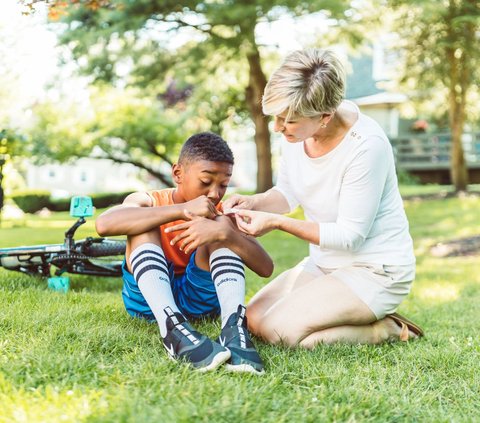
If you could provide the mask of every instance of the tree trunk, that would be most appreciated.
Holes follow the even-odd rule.
[[[262,97],[267,81],[264,73],[261,67],[260,55],[255,45],[252,50],[247,56],[249,67],[249,84],[246,90],[246,101],[253,121],[255,126],[255,134],[254,138],[256,146],[257,166],[258,164],[257,175],[257,192],[263,192],[272,187],[272,163],[270,139],[270,134],[268,126],[268,118],[263,115],[261,104]]]
[[[468,77],[466,67],[462,62],[462,59],[456,58],[453,49],[448,49],[447,54],[450,66],[449,103],[449,120],[452,137],[450,175],[455,192],[466,191],[468,184],[468,175],[462,142],[462,138],[465,120],[466,92],[468,84]]]
[[[4,192],[2,182],[3,184],[3,175],[1,165],[0,168],[0,223],[1,221],[1,214],[3,209],[4,203]]]
[[[451,122],[452,143],[451,148],[451,159],[450,176],[456,192],[465,191],[467,190],[468,182],[468,170],[467,170],[462,142],[463,127],[464,127],[463,121]],[[449,114],[459,114],[453,111]]]

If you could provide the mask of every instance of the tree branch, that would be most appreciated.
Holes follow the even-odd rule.
[[[126,164],[131,164],[141,169],[146,170],[150,174],[156,178],[169,187],[173,187],[173,184],[170,179],[168,179],[166,175],[147,166],[140,162],[133,160],[128,160],[119,158],[106,153],[105,157],[99,157],[102,158],[106,158],[111,160],[117,163]]]

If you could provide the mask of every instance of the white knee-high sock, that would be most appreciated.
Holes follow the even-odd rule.
[[[224,326],[228,318],[231,314],[236,312],[240,304],[244,305],[245,299],[245,280],[244,265],[242,259],[232,251],[226,248],[220,248],[212,253],[209,259],[211,276],[215,286],[221,309],[222,328]]]
[[[167,316],[164,312],[165,307],[169,306],[174,312],[179,312],[172,293],[167,263],[165,256],[161,247],[152,243],[147,243],[139,246],[130,254],[130,261],[133,275],[143,296],[147,302],[153,313],[159,326],[160,332],[162,337],[166,337],[166,320]]]

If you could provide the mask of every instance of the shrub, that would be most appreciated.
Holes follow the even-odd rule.
[[[420,178],[414,175],[413,175],[407,171],[401,169],[397,169],[397,173],[398,183],[401,185],[421,185]]]
[[[60,198],[52,199],[51,197],[50,202],[48,208],[53,211],[69,211],[70,209],[70,203],[71,197],[66,197],[68,198]]]
[[[10,196],[12,200],[16,203],[19,208],[26,213],[33,213],[40,210],[45,207],[49,207],[50,203],[50,192],[43,190],[27,190],[25,191],[19,191],[14,193]]]
[[[94,194],[90,195],[93,201],[93,205],[97,208],[103,208],[108,207],[114,205],[121,204],[127,195],[129,195],[132,191],[127,192],[113,193],[102,193]]]
[[[71,197],[51,199],[49,191],[39,190],[28,190],[15,193],[10,196],[16,204],[26,213],[33,213],[45,207],[52,211],[70,211],[70,205]],[[114,205],[121,204],[126,196],[130,194],[132,191],[127,192],[113,193],[105,193],[91,194],[90,197],[92,198],[93,204],[96,208],[105,208]]]

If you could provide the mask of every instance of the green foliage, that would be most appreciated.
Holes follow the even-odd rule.
[[[96,208],[104,208],[109,207],[113,205],[117,205],[122,203],[123,201],[131,192],[122,192],[118,193],[105,193],[93,194],[89,196],[92,198],[93,204]]]
[[[27,190],[25,191],[21,191],[14,193],[10,196],[12,200],[16,203],[18,207],[26,213],[33,213],[40,210],[45,207],[48,207],[50,203],[50,192],[43,190]]]
[[[432,0],[415,1],[411,0],[391,0],[387,3],[395,8],[398,14],[394,28],[400,35],[399,43],[403,56],[403,81],[411,91],[412,96],[431,114],[440,119],[451,107],[451,103],[445,100],[451,95],[466,96],[467,118],[472,122],[478,119],[480,111],[475,100],[474,92],[478,93],[478,87],[476,83],[480,78],[480,41],[477,34],[480,29],[480,3],[476,0],[448,0],[444,1]]]
[[[48,206],[46,206],[49,210],[57,212],[68,211],[70,210],[70,198],[51,198],[50,197]]]
[[[94,157],[113,160],[118,163],[129,163],[145,170],[167,185],[171,185],[170,166],[177,156],[181,145],[187,139],[187,134],[208,128],[204,120],[179,107],[167,109],[156,99],[133,90],[123,90],[112,88],[92,89],[90,103],[38,103],[35,108],[36,121],[30,130],[30,153],[38,162],[55,161],[65,162],[80,157]]]
[[[34,213],[45,207],[50,210],[58,212],[70,210],[70,198],[51,198],[51,194],[49,191],[41,190],[26,190],[13,193],[10,197],[17,205],[21,209],[27,213]],[[97,193],[88,195],[92,198],[93,204],[96,208],[104,208],[119,204],[121,204],[127,195],[131,194],[131,190],[127,192],[109,193]]]
[[[59,102],[45,102],[36,104],[33,110],[35,118],[34,123],[29,131],[28,154],[39,164],[54,161],[65,162],[78,157],[88,157],[91,153],[94,140],[89,129],[93,124],[94,115],[88,105],[79,102],[63,100]]]
[[[397,172],[398,183],[402,185],[418,185],[420,182],[419,178],[411,174],[408,171],[400,169]]]
[[[94,208],[104,208],[109,207],[115,205],[121,204],[127,195],[131,194],[131,191],[127,192],[111,193],[97,193],[88,195],[92,198]],[[54,199],[50,198],[49,204],[46,206],[49,210],[56,211],[70,211],[70,198]]]
[[[3,185],[4,177],[4,168],[7,162],[11,160],[15,157],[21,154],[24,146],[23,144],[24,138],[11,129],[7,128],[2,128],[0,125],[0,213],[2,209],[4,204],[4,189]]]

